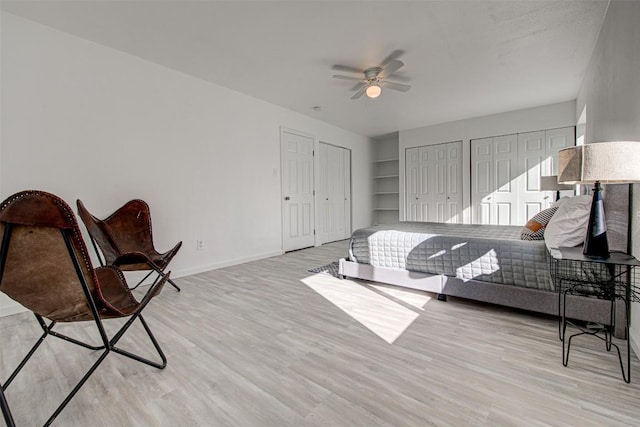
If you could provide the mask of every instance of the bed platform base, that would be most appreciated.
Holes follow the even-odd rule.
[[[447,295],[500,305],[549,315],[558,316],[560,305],[557,292],[470,280],[466,280],[440,275],[433,275],[400,269],[375,267],[368,264],[361,264],[343,259],[339,259],[339,274],[345,277],[360,279],[425,291],[438,294],[438,300],[445,301]],[[567,295],[567,318],[607,325],[611,323],[611,305],[610,301],[571,295]],[[626,315],[623,301],[617,301],[614,331],[614,335],[619,338],[625,338]]]

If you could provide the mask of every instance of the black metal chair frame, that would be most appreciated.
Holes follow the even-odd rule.
[[[57,322],[53,321],[47,325],[42,316],[34,314],[43,331],[42,335],[13,372],[4,384],[0,384],[0,396],[3,414],[8,426],[15,426],[4,392],[15,378],[48,335],[50,335],[91,350],[104,350],[101,355],[56,409],[43,426],[49,426],[75,395],[111,351],[159,369],[166,368],[167,359],[141,313],[150,300],[161,288],[165,281],[155,282],[146,293],[137,309],[111,339],[107,335],[88,284],[82,271],[79,260],[74,252],[71,241],[71,229],[61,229],[62,235],[84,293],[91,310],[97,328],[101,337],[102,345],[94,346],[52,330]],[[161,359],[161,363],[155,362],[115,346],[136,319],[139,319],[153,345]],[[6,222],[2,243],[0,262],[0,281],[3,275],[12,229],[12,224]]]
[[[1,386],[0,389],[0,405],[5,422],[7,426],[8,427],[15,427],[15,422],[12,415],[5,397],[3,388]]]

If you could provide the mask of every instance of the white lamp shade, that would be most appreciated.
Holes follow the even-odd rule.
[[[574,189],[574,186],[569,184],[562,184],[558,183],[558,178],[557,174],[552,176],[540,176],[540,191],[557,191],[570,190]]]
[[[632,141],[618,141],[614,142],[603,142],[595,143],[563,149],[558,152],[558,182],[564,184],[592,184],[597,181],[606,184],[614,184],[640,182],[640,142]]]
[[[377,98],[381,93],[381,87],[375,84],[372,84],[366,88],[366,95],[370,98]]]

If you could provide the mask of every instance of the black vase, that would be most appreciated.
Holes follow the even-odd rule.
[[[586,257],[593,258],[604,259],[608,258],[610,254],[608,244],[606,230],[607,232],[604,209],[604,205],[601,192],[601,187],[600,182],[596,181],[593,190],[593,196],[588,225],[587,235],[585,240],[583,253]]]

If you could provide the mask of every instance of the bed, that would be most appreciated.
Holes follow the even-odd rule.
[[[351,237],[348,257],[339,261],[339,274],[343,277],[355,278],[411,288],[438,294],[438,299],[443,300],[449,295],[552,315],[558,315],[558,297],[550,273],[550,254],[544,240],[532,241],[520,239],[522,227],[481,225],[403,222],[399,224],[371,226],[354,231]],[[610,190],[607,217],[609,240],[611,249],[627,251],[628,186],[623,189]],[[610,324],[610,303],[605,300],[569,295],[567,302],[567,316],[574,319],[605,324]],[[615,330],[618,337],[627,321],[623,309],[617,311]]]

